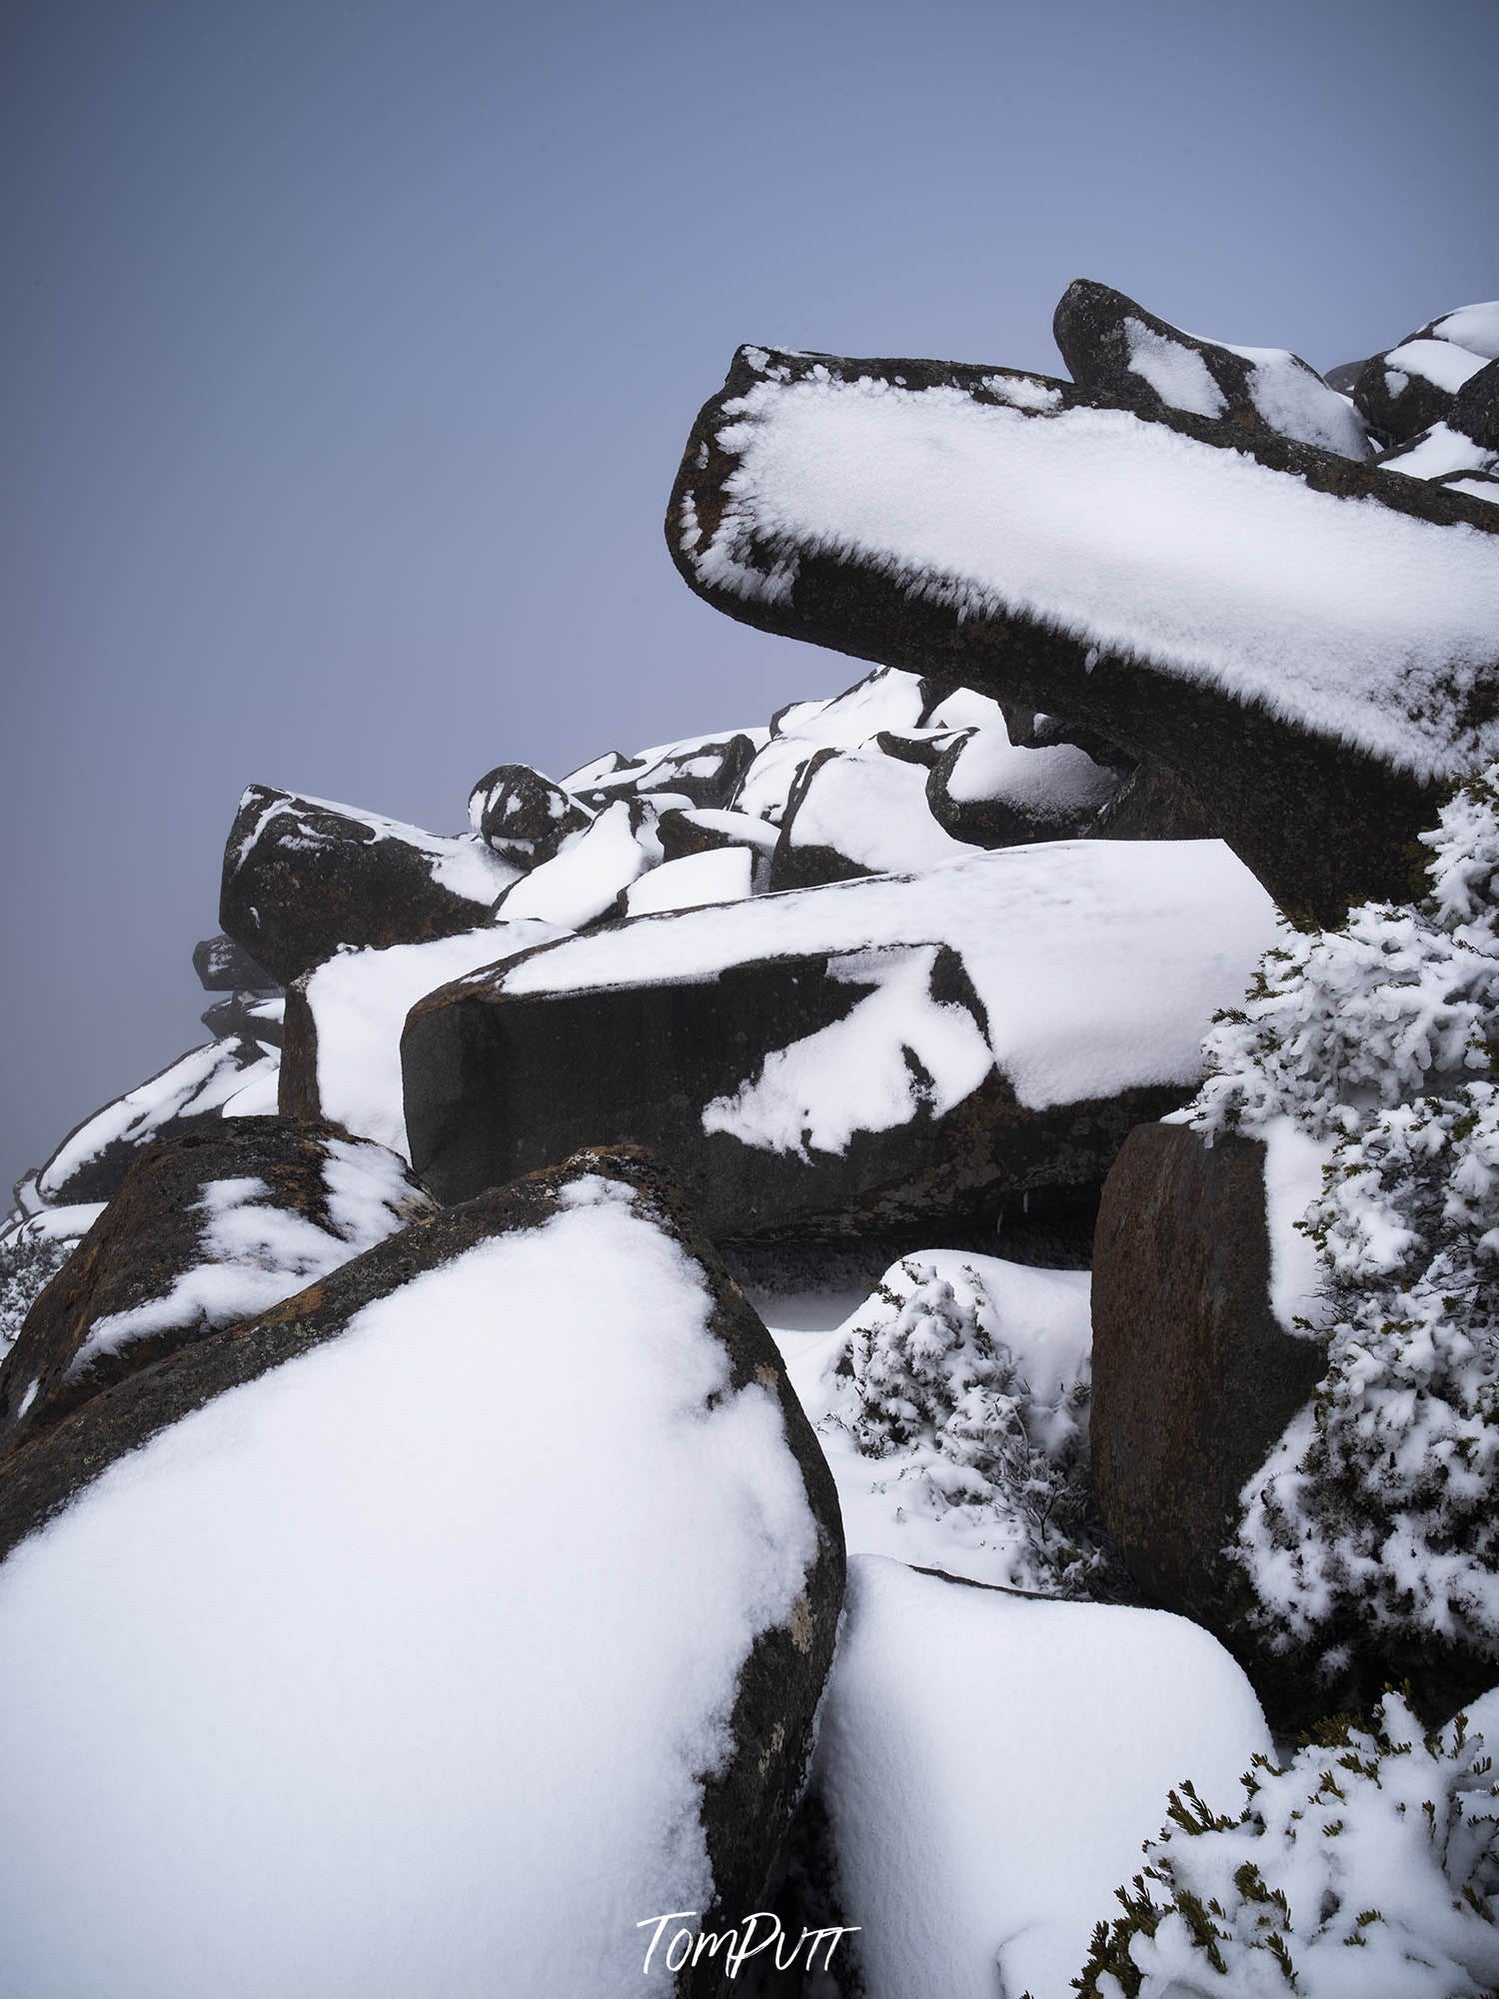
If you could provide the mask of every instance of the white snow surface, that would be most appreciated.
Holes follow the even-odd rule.
[[[1323,379],[1288,351],[1230,345],[1230,350],[1253,364],[1247,387],[1260,418],[1280,434],[1361,462],[1371,456],[1372,446],[1360,417],[1351,399],[1330,388]]]
[[[1455,310],[1433,323],[1431,331],[1435,338],[1453,343],[1486,360],[1499,359],[1499,301],[1488,301],[1469,305]]]
[[[889,573],[903,588],[972,616],[1026,615],[1099,649],[1102,672],[1109,653],[1145,660],[1169,675],[1207,684],[1427,777],[1448,775],[1499,752],[1499,720],[1467,721],[1463,699],[1499,656],[1499,537],[1467,524],[1432,526],[1369,499],[1339,499],[1232,450],[1212,447],[1120,411],[1079,408],[1041,416],[980,404],[956,389],[904,390],[881,380],[836,381],[824,370],[794,384],[763,380],[728,406],[718,443],[738,458],[721,524],[710,538],[684,516],[680,544],[704,584],[778,603],[790,594],[802,553],[830,553]],[[754,537],[776,552],[770,575],[751,563]]]
[[[1134,317],[1126,317],[1123,328],[1129,350],[1129,371],[1139,374],[1169,407],[1210,418],[1221,417],[1226,409],[1225,399],[1202,356],[1195,348],[1153,330]]]
[[[1034,1108],[1109,1095],[1136,1084],[1188,1082],[1201,1073],[1200,1041],[1214,1012],[1239,1001],[1260,954],[1277,937],[1273,905],[1263,889],[1223,843],[1067,841],[980,853],[912,877],[873,877],[660,918],[645,917],[546,947],[486,983],[509,995],[716,978],[733,966],[784,955],[865,953],[944,942],[959,952],[988,1017],[987,1045],[1024,1104]],[[818,1087],[843,1094],[853,1117],[869,1092],[869,1078],[840,1054]],[[786,1144],[794,1150],[801,1130],[787,1124]]]
[[[754,853],[748,846],[734,846],[685,856],[665,863],[636,880],[626,893],[626,910],[629,915],[660,912],[739,901],[751,895]]]
[[[529,871],[504,896],[500,913],[507,922],[530,917],[571,931],[603,917],[621,893],[650,865],[650,858],[632,830],[629,804],[621,799],[603,809],[588,827],[564,842],[555,856]]]
[[[37,1178],[36,1189],[41,1201],[49,1202],[74,1174],[118,1140],[141,1147],[174,1118],[227,1109],[230,1102],[267,1077],[274,1081],[280,1067],[276,1049],[233,1036],[197,1047],[84,1122],[62,1145]],[[236,1114],[255,1114],[249,1107],[236,1105]],[[274,1099],[263,1108],[274,1112]]]
[[[979,730],[965,742],[955,758],[947,780],[947,793],[956,803],[1000,799],[1020,809],[1055,818],[1100,808],[1120,785],[1120,774],[1103,767],[1076,745],[1013,746],[1002,727]]]
[[[843,693],[829,700],[794,704],[780,719],[774,740],[792,738],[815,747],[855,748],[883,730],[906,733],[919,727],[925,699],[919,675],[882,665]]]
[[[926,797],[927,768],[873,749],[839,751],[812,772],[790,818],[787,837],[793,847],[827,846],[873,873],[917,870],[972,854],[972,844],[955,839],[935,821]]]
[[[323,1116],[357,1136],[376,1141],[409,1159],[400,1053],[401,1036],[409,1009],[430,992],[456,978],[562,934],[557,925],[522,919],[491,923],[453,937],[385,948],[341,951],[304,976],[301,990],[314,1022],[318,1102]]]
[[[1443,422],[1439,422],[1381,459],[1379,467],[1426,479],[1441,478],[1456,472],[1492,470],[1499,462],[1499,453],[1490,450]]]
[[[409,1181],[401,1161],[386,1146],[329,1137],[322,1169],[328,1225],[278,1203],[268,1183],[251,1175],[208,1181],[192,1209],[203,1216],[195,1261],[177,1273],[164,1294],[94,1320],[65,1372],[67,1380],[80,1376],[101,1356],[116,1353],[134,1342],[174,1329],[218,1329],[253,1317],[322,1278],[433,1207],[431,1200]]]
[[[708,1333],[709,1294],[697,1266],[612,1183],[592,1178],[543,1227],[487,1241],[361,1310],[340,1337],[211,1402],[118,1463],[0,1566],[0,1990],[41,1999],[471,1999],[485,1993],[609,1995],[670,1989],[669,1973],[642,1978],[644,1917],[706,1906],[713,1887],[700,1819],[703,1774],[721,1766],[739,1670],[757,1633],[792,1616],[817,1539],[775,1396],[758,1382],[729,1394],[727,1354]]]
[[[1170,1788],[1189,1776],[1207,1796],[1236,1795],[1236,1780],[1271,1743],[1258,1702],[1240,1668],[1204,1630],[1167,1613],[1089,1604],[1044,1602],[940,1580],[866,1554],[851,1560],[846,1615],[824,1710],[815,1772],[838,1844],[843,1920],[862,1927],[856,1940],[870,1999],[999,1999],[1069,1999],[1095,1923],[1116,1908],[1112,1893],[1138,1870],[1142,1843],[1160,1830]]]

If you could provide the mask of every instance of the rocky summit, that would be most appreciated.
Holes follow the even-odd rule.
[[[1189,334],[1110,286],[1078,279],[1055,310],[1065,378],[989,363],[839,357],[745,345],[688,432],[665,531],[687,586],[732,618],[863,661],[851,686],[752,722],[542,773],[493,742],[443,834],[257,781],[227,803],[219,929],[191,951],[210,1038],[89,1117],[19,1184],[0,1253],[0,1992],[30,1995],[597,1999],[632,1991],[827,1999],[1283,1992],[1466,1999],[1499,1986],[1499,520],[1499,303],[1445,308],[1377,354],[1321,373],[1298,354]]]

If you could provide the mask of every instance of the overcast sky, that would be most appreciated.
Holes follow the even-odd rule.
[[[6,1182],[46,1154],[69,1126],[203,1037],[190,946],[215,928],[221,848],[243,784],[265,780],[454,831],[472,781],[499,760],[561,772],[600,751],[761,720],[790,697],[833,692],[864,670],[833,655],[748,633],[695,601],[672,570],[659,525],[682,441],[741,340],[865,354],[924,354],[1061,371],[1048,330],[1055,301],[1076,274],[1106,280],[1194,332],[1294,349],[1321,368],[1375,351],[1446,308],[1499,293],[1498,0],[955,4],[503,5],[497,0],[11,0],[0,25],[0,172],[6,287],[4,527],[3,933],[8,943],[0,1172]]]

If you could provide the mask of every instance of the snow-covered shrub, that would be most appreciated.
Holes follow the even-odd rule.
[[[993,1578],[1011,1587],[1070,1596],[1090,1596],[1106,1571],[1108,1559],[1088,1522],[1087,1423],[1089,1384],[1085,1361],[1043,1377],[1039,1368],[1022,1366],[1003,1336],[1000,1313],[978,1271],[943,1260],[947,1273],[913,1257],[901,1264],[902,1291],[881,1284],[835,1368],[841,1386],[819,1427],[842,1429],[864,1457],[888,1464],[903,1510],[971,1527],[1003,1555],[1002,1573]]]
[[[1258,1137],[1284,1117],[1327,1150],[1322,1190],[1299,1225],[1316,1245],[1322,1277],[1322,1328],[1329,1340],[1327,1374],[1247,1488],[1235,1555],[1248,1575],[1273,1642],[1316,1647],[1329,1674],[1343,1669],[1359,1639],[1434,1639],[1491,1652],[1499,1641],[1499,881],[1499,765],[1458,791],[1425,841],[1433,851],[1428,895],[1412,906],[1364,905],[1338,931],[1296,937],[1267,956],[1244,1008],[1220,1020],[1205,1045],[1210,1076],[1182,1118],[1205,1134],[1234,1129]]]
[[[1170,1795],[1170,1825],[1145,1849],[1146,1867],[1119,1896],[1126,1914],[1095,1932],[1091,1956],[1074,1986],[1087,1999],[1151,1999],[1220,1993],[1246,1999],[1478,1999],[1499,1989],[1499,1789],[1481,1736],[1460,1716],[1441,1731],[1425,1735],[1401,1697],[1390,1694],[1370,1729],[1336,1725],[1282,1770],[1259,1758],[1247,1777],[1248,1803],[1239,1818],[1214,1815],[1189,1783]]]
[[[27,1222],[0,1233],[0,1361],[8,1353],[33,1302],[77,1248],[77,1236],[56,1239]]]

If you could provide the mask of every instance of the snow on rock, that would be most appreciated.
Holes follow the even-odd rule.
[[[450,838],[343,805],[252,784],[245,792],[225,846],[219,918],[225,932],[285,984],[344,945],[371,947],[424,940],[473,928],[519,872],[472,833]]]
[[[524,868],[550,858],[564,838],[585,828],[593,814],[563,788],[527,765],[499,765],[481,778],[470,793],[468,809],[471,828],[484,844],[504,859]]]
[[[1054,320],[1055,339],[1077,384],[1146,415],[1161,407],[1206,418],[1227,420],[1240,434],[1257,429],[1359,461],[1370,456],[1370,444],[1355,409],[1304,361],[1286,350],[1242,346],[1200,339],[1150,313],[1123,294],[1089,280],[1076,280],[1061,299]]]
[[[1205,436],[1201,419],[1090,407],[1079,389],[1039,412],[996,398],[975,368],[778,355],[757,366],[742,352],[723,393],[705,408],[687,446],[670,517],[670,538],[683,576],[714,605],[761,627],[909,666],[937,655],[969,685],[1030,700],[1179,771],[1286,908],[1335,911],[1403,874],[1410,837],[1431,811],[1430,786],[1499,750],[1499,522],[1483,503],[1276,437]]]
[[[1227,1653],[1197,1627],[1164,1613],[1089,1604],[1036,1601],[927,1576],[875,1556],[850,1561],[847,1615],[828,1692],[813,1780],[829,1813],[843,1921],[861,1926],[853,1939],[869,1999],[941,1993],[944,1999],[1068,1999],[1094,1923],[1138,1865],[1141,1845],[1160,1825],[1171,1788],[1189,1777],[1210,1795],[1228,1793],[1270,1741],[1253,1690]]]
[[[276,1116],[211,1120],[168,1137],[136,1157],[115,1196],[64,1275],[31,1310],[0,1373],[0,1452],[28,1441],[109,1383],[225,1326],[244,1321],[315,1282],[434,1206],[387,1148]]]
[[[569,930],[580,929],[610,912],[623,892],[652,864],[652,856],[637,838],[631,804],[623,798],[605,806],[591,824],[562,843],[557,853],[516,882],[501,901],[500,913],[507,922],[530,918]]]
[[[957,838],[987,847],[1079,834],[1121,787],[1122,773],[1098,762],[1084,750],[1067,742],[1030,748],[1012,744],[1002,722],[962,737],[940,755],[926,783],[926,796],[936,821]]]
[[[727,804],[768,732],[758,730],[734,732],[726,736],[694,738],[648,749],[628,760],[620,759],[612,770],[592,770],[570,780],[570,788],[594,809],[620,798],[670,794],[697,808],[721,808]]]
[[[834,1494],[763,1326],[637,1166],[598,1155],[406,1230],[299,1299],[120,1383],[28,1450],[0,1494],[0,1764],[0,1989],[38,1999],[249,1999],[304,1991],[325,1999],[468,1999],[481,1992],[611,1995],[674,1989],[660,1956],[645,1978],[643,1920],[697,1910],[719,1928],[755,1906],[800,1787],[838,1615],[843,1561]]]
[[[973,848],[954,837],[935,820],[927,798],[927,773],[923,766],[870,749],[824,748],[816,751],[801,769],[787,803],[772,864],[770,882],[773,890],[810,887],[863,874],[910,872],[961,858]]]
[[[1499,301],[1487,301],[1458,308],[1427,324],[1413,339],[1434,339],[1453,342],[1459,347],[1486,360],[1499,359]]]
[[[626,913],[632,915],[667,911],[743,900],[752,893],[754,852],[747,846],[733,845],[684,856],[669,861],[636,880],[625,893]]]
[[[192,955],[193,966],[204,989],[210,992],[264,992],[277,990],[277,981],[240,946],[222,933],[196,943]]]
[[[165,1069],[88,1118],[66,1137],[45,1164],[16,1190],[23,1209],[108,1199],[117,1189],[135,1153],[184,1120],[207,1115],[251,1115],[274,1109],[280,1050],[270,1043],[239,1035],[190,1050]],[[247,1099],[253,1090],[259,1096],[252,1109]]]
[[[560,926],[531,919],[492,922],[454,937],[377,949],[340,951],[295,982],[289,994],[280,1094],[280,1106],[291,1116],[327,1120],[406,1157],[408,1152],[399,1045],[407,1014],[420,999],[454,979],[561,935]]]
[[[871,878],[661,917],[641,917],[540,948],[500,971],[460,979],[413,1010],[403,1046],[408,1126],[417,1168],[442,1199],[457,1199],[602,1135],[657,1149],[697,1202],[710,1233],[748,1235],[798,1218],[940,1213],[989,1189],[1085,1180],[1100,1173],[1150,1096],[1188,1089],[1199,1072],[1199,1040],[1214,1011],[1234,999],[1275,927],[1270,900],[1219,842],[1117,844],[1076,842],[984,853],[913,876]]]
[[[1366,363],[1353,387],[1354,402],[1374,430],[1399,443],[1447,417],[1456,396],[1486,362],[1495,358],[1494,323],[1499,320],[1499,306],[1491,305],[1467,308],[1450,314]],[[1471,332],[1475,345],[1460,338],[1463,331]]]
[[[1087,1420],[1090,1332],[1088,1271],[1039,1269],[989,1256],[940,1249],[916,1251],[887,1270],[874,1291],[838,1329],[788,1355],[788,1373],[817,1431],[837,1483],[849,1552],[879,1554],[974,1581],[1054,1595],[1086,1595],[1106,1569],[1106,1557],[1088,1521]]]

